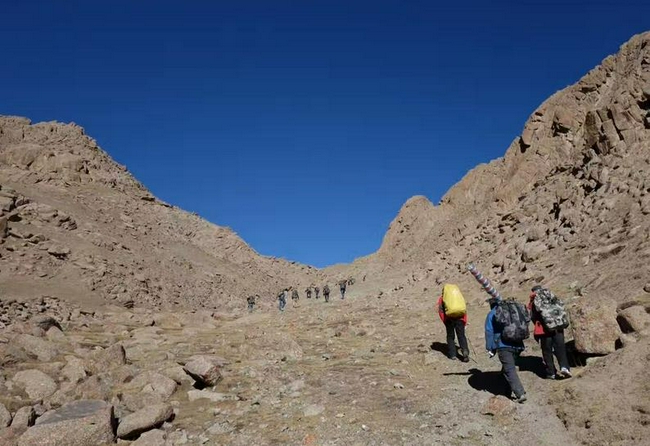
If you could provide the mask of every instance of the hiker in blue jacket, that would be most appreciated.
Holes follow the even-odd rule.
[[[502,372],[511,389],[514,394],[515,401],[522,403],[527,400],[524,388],[518,376],[515,362],[518,357],[525,347],[522,341],[516,342],[507,342],[501,339],[501,334],[504,327],[496,321],[495,316],[496,310],[499,300],[495,298],[490,298],[489,302],[491,310],[488,314],[485,321],[485,330],[486,348],[490,357],[497,355],[502,365]]]

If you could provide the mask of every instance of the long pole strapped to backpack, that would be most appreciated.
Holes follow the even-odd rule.
[[[502,300],[500,293],[496,290],[488,279],[482,275],[482,274],[476,267],[473,263],[467,265],[467,269],[479,283],[488,294],[493,297],[499,300]]]

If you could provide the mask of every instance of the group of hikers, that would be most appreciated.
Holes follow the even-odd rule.
[[[523,403],[527,399],[525,390],[517,372],[516,361],[525,348],[524,341],[530,334],[528,324],[533,321],[533,336],[541,347],[546,379],[564,379],[572,377],[565,344],[564,330],[570,324],[562,301],[548,289],[538,285],[532,287],[527,306],[513,299],[503,299],[499,294],[474,266],[470,264],[470,271],[490,295],[488,301],[490,310],[485,320],[485,339],[486,349],[490,358],[497,356],[502,366],[502,371],[516,402]],[[469,348],[465,330],[467,322],[466,304],[458,286],[451,284],[445,284],[438,302],[439,315],[446,328],[448,357],[452,360],[459,359],[464,362],[469,362]],[[456,336],[460,345],[460,356],[455,343]],[[556,367],[554,356],[559,364],[559,372]]]
[[[284,312],[287,302],[287,298],[290,292],[291,298],[295,305],[299,302],[300,296],[298,289],[295,287],[287,287],[289,288],[284,288],[277,294],[278,308],[280,312]],[[313,294],[315,299],[319,299],[321,290],[319,287],[312,284],[305,289],[305,294],[307,299],[311,299]],[[340,280],[338,283],[341,299],[345,299],[345,295],[348,285],[351,285],[355,282],[353,278]],[[247,297],[248,311],[253,313],[256,302],[259,298],[259,295],[256,295]],[[325,302],[330,302],[330,288],[328,284],[326,284],[322,287],[322,292]]]

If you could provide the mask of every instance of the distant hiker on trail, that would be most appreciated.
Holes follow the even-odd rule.
[[[326,284],[323,288],[323,294],[325,301],[325,302],[329,302],[330,289],[328,285]]]
[[[347,280],[342,280],[339,282],[339,286],[341,295],[341,299],[344,299],[345,297],[346,288],[347,284]]]
[[[247,299],[248,309],[249,313],[253,312],[256,301],[256,296],[258,297],[260,296],[257,295],[253,296],[249,296]]]
[[[569,323],[563,302],[549,290],[538,285],[532,288],[528,308],[531,312],[531,319],[534,324],[533,336],[540,345],[545,366],[547,379],[560,379],[572,377],[566,350],[564,334],[564,329],[568,327]],[[554,353],[561,370],[557,374],[554,362]]]
[[[279,311],[283,312],[285,308],[286,304],[286,296],[288,289],[283,289],[278,295]]]
[[[446,328],[448,351],[448,358],[452,360],[457,360],[457,349],[455,343],[455,335],[457,336],[462,353],[461,362],[469,362],[469,352],[468,343],[465,332],[465,327],[467,323],[467,317],[466,304],[458,286],[451,284],[445,284],[443,288],[442,293],[437,303],[439,316]]]
[[[315,299],[319,299],[320,288],[318,287],[314,287]]]
[[[297,289],[294,288],[292,291],[291,297],[295,305],[298,302],[299,298],[299,294],[297,290]]]
[[[497,354],[502,366],[502,372],[506,379],[514,396],[515,401],[522,403],[527,400],[525,391],[517,373],[516,360],[524,349],[523,340],[528,337],[528,316],[525,306],[509,299],[504,301],[493,297],[488,300],[491,309],[485,320],[485,333],[486,347],[490,359]]]
[[[306,288],[305,292],[306,294],[306,298],[310,299],[312,296],[312,291],[311,287],[307,287],[309,288]]]

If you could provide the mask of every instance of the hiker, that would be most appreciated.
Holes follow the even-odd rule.
[[[562,379],[572,377],[566,350],[564,334],[564,330],[568,325],[568,319],[563,302],[550,291],[537,284],[532,288],[528,308],[531,313],[531,319],[534,324],[533,336],[541,347],[543,360],[546,368],[546,379]],[[554,354],[561,368],[557,374],[554,359]]]
[[[509,313],[508,317],[512,317],[510,307],[511,304],[493,297],[488,300],[491,309],[486,318],[485,323],[485,332],[486,348],[490,358],[497,356],[502,365],[502,372],[514,396],[515,401],[522,404],[527,399],[525,391],[517,373],[516,364],[516,360],[524,349],[523,340],[504,339],[504,334],[508,328],[506,339],[507,337],[518,338],[524,335],[512,335],[513,330],[519,333],[525,320],[521,322],[521,317],[514,318],[518,321],[512,321],[506,326],[497,316],[497,310],[501,307],[501,313]],[[526,323],[526,332],[527,330],[527,320]]]
[[[447,284],[443,286],[442,293],[437,303],[439,316],[445,326],[446,330],[448,350],[448,358],[452,360],[457,360],[457,349],[455,343],[455,336],[457,336],[462,353],[460,360],[463,362],[469,362],[469,352],[468,343],[465,332],[465,327],[467,323],[467,318],[466,305],[463,297],[459,289],[456,285]]]
[[[325,301],[325,302],[329,302],[330,289],[328,285],[326,284],[323,288],[323,294]]]
[[[256,301],[256,296],[259,297],[258,295],[252,296],[252,295],[248,297],[247,298],[248,309],[249,313],[252,313],[253,312]]]
[[[345,297],[346,288],[347,284],[347,280],[341,280],[339,283],[340,291],[341,295],[341,299],[344,299]]]
[[[320,288],[316,286],[315,288],[314,286],[315,299],[319,299]]]
[[[286,304],[286,294],[288,290],[289,289],[284,289],[278,294],[279,310],[279,311],[283,312],[285,308]]]
[[[299,298],[299,294],[297,290],[298,289],[293,288],[291,296],[292,300],[294,303],[295,304],[298,302]]]
[[[310,299],[312,296],[312,292],[311,287],[307,287],[309,288],[306,288],[305,292],[306,294],[306,298]]]

